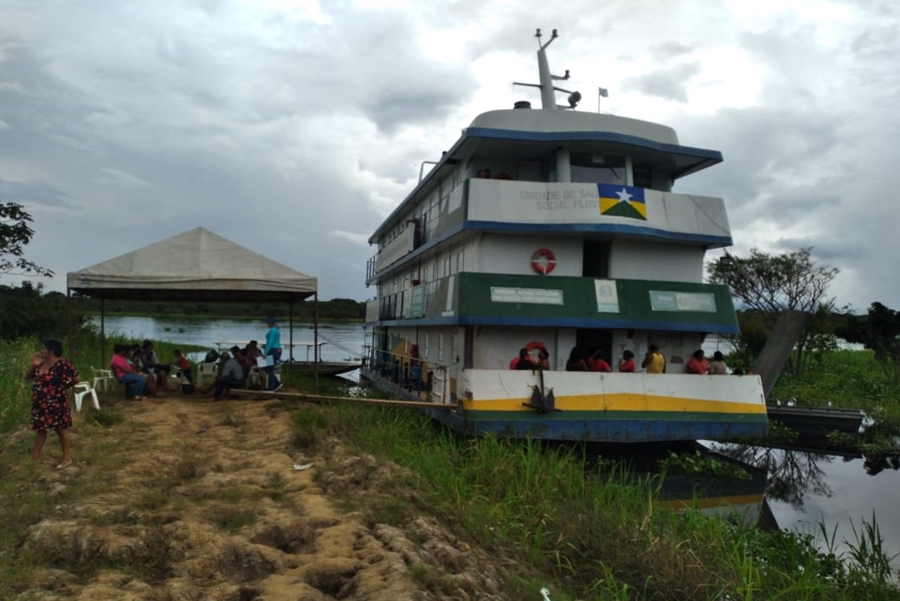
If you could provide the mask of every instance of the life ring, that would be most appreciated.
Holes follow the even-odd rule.
[[[544,248],[540,248],[532,254],[531,265],[535,271],[544,275],[551,273],[555,267],[556,261],[555,255],[551,250]]]
[[[546,346],[542,342],[538,341],[534,341],[527,344],[525,348],[529,353],[533,350],[537,349],[542,351],[547,352]]]

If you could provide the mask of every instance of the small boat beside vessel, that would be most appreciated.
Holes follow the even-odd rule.
[[[756,437],[767,433],[768,421],[762,384],[758,376],[699,376],[686,373],[686,364],[707,335],[737,333],[738,324],[728,287],[703,282],[705,252],[733,244],[723,199],[671,191],[675,181],[721,162],[720,152],[681,145],[671,127],[630,118],[575,110],[582,95],[556,85],[570,76],[551,75],[546,52],[557,31],[545,43],[537,30],[539,84],[520,84],[540,90],[542,109],[532,109],[529,101],[478,115],[407,196],[369,239],[379,250],[368,262],[367,284],[376,288],[376,299],[367,304],[368,354],[360,375],[373,384],[407,398],[435,403],[430,415],[467,434],[608,442],[641,442]],[[626,350],[641,358],[654,345],[668,360],[665,374],[567,371],[567,359],[598,351],[613,366]],[[524,370],[508,368],[522,348],[535,364],[547,354],[547,366]],[[568,94],[568,105],[556,105],[557,92]]]

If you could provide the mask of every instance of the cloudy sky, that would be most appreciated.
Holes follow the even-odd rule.
[[[476,115],[536,95],[536,90],[514,89],[511,81],[537,81],[534,28],[561,32],[548,52],[553,72],[572,71],[568,86],[583,91],[581,110],[597,111],[597,87],[610,89],[601,111],[673,125],[683,144],[721,150],[725,163],[679,182],[677,190],[726,198],[738,256],[754,247],[774,253],[813,245],[815,260],[842,270],[829,292],[859,312],[876,300],[900,309],[900,285],[897,280],[900,168],[892,164],[900,137],[900,5],[892,0],[607,0],[428,1],[184,0],[165,2],[94,0],[0,0],[0,200],[20,202],[34,218],[35,239],[27,248],[27,257],[57,272],[46,288],[65,291],[65,274],[201,226],[319,279],[320,298],[369,298],[374,292],[364,286],[369,235],[415,184],[422,161],[437,159]]]

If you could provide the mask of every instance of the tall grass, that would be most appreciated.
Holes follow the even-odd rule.
[[[875,360],[872,351],[838,350],[820,354],[812,361],[802,375],[798,377],[786,371],[781,374],[772,394],[773,398],[783,402],[792,401],[800,405],[813,406],[824,406],[830,404],[835,407],[860,409],[871,415],[879,415],[900,425],[900,386],[890,383]]]
[[[847,555],[818,552],[815,537],[785,532],[767,533],[738,521],[706,516],[698,510],[671,511],[657,502],[657,489],[648,482],[634,484],[620,465],[588,461],[580,447],[554,447],[533,441],[515,442],[492,438],[462,439],[416,412],[387,408],[333,406],[299,408],[294,415],[296,441],[302,449],[331,456],[335,470],[349,469],[331,445],[338,437],[349,451],[375,457],[379,466],[395,462],[407,470],[386,478],[381,486],[369,485],[363,495],[356,488],[342,500],[349,508],[366,513],[371,522],[390,520],[400,526],[423,512],[455,525],[455,535],[505,560],[511,572],[509,584],[523,598],[540,598],[539,588],[549,582],[553,599],[838,599],[897,599],[900,595],[892,583],[890,561],[881,550],[881,538],[874,523],[862,526],[860,536]],[[368,463],[359,470],[373,471]]]

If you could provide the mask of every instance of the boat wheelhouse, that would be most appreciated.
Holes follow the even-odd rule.
[[[707,335],[739,332],[733,302],[726,286],[704,283],[704,253],[733,243],[723,199],[672,191],[674,181],[721,162],[720,152],[681,145],[672,127],[613,115],[574,110],[581,95],[555,86],[570,76],[551,76],[545,51],[557,34],[543,44],[537,30],[540,84],[519,84],[539,88],[543,107],[534,110],[527,101],[479,115],[369,239],[379,249],[367,267],[367,284],[376,287],[376,299],[366,307],[371,349],[362,376],[385,388],[434,404],[433,416],[465,432],[569,440],[632,442],[756,436],[766,433],[768,421],[759,377],[687,375],[685,365]],[[668,359],[665,374],[619,373],[614,367],[626,349],[640,359],[652,344]],[[565,371],[572,349],[599,351],[613,367],[613,373]],[[549,369],[510,370],[510,363],[525,347],[534,358],[544,349],[549,355]],[[569,93],[567,106],[556,105],[557,92]]]

